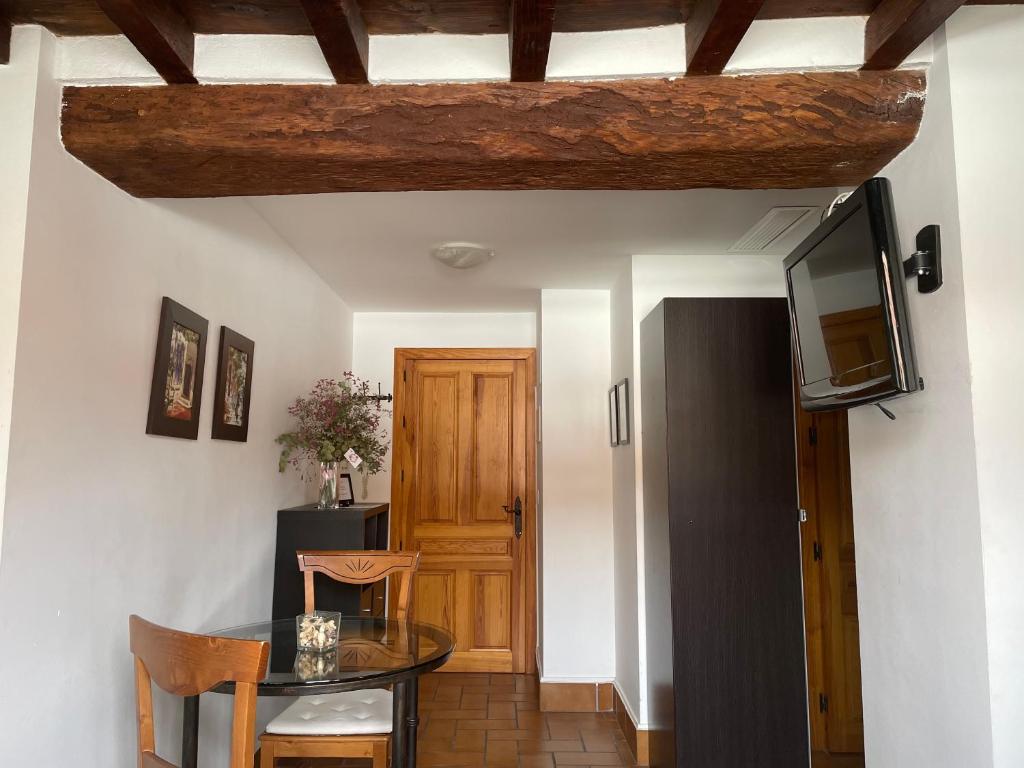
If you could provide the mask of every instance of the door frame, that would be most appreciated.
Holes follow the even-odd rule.
[[[538,429],[536,348],[497,348],[475,347],[471,348],[396,348],[394,355],[394,399],[392,437],[391,505],[390,543],[391,549],[400,549],[407,526],[405,511],[402,507],[401,469],[410,456],[406,430],[401,421],[407,407],[405,369],[407,362],[418,360],[495,360],[524,361],[526,368],[526,487],[522,493],[524,536],[520,541],[523,585],[521,595],[525,636],[520,658],[513,661],[527,674],[536,673],[537,621],[537,535],[538,531],[537,456],[537,439]]]

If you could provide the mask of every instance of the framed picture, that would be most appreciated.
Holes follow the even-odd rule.
[[[220,341],[211,438],[243,442],[247,440],[253,369],[254,341],[222,325]]]
[[[163,297],[160,318],[146,432],[150,434],[197,440],[201,402],[208,327],[207,320],[167,297]]]
[[[354,504],[354,490],[351,475],[348,473],[339,473],[338,478],[337,488],[339,506],[350,506]]]
[[[612,386],[608,393],[609,424],[610,428],[610,445],[614,447],[619,444],[618,431],[618,405],[617,386]]]
[[[629,390],[628,378],[625,378],[616,385],[617,414],[616,423],[618,431],[618,445],[628,445],[630,441]]]

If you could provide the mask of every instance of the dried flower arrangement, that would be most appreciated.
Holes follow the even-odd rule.
[[[320,379],[308,396],[297,398],[287,411],[297,419],[296,428],[277,437],[276,442],[283,446],[278,469],[283,472],[289,464],[302,472],[303,462],[322,463],[341,461],[348,451],[353,451],[362,460],[357,469],[369,476],[381,471],[387,450],[387,434],[381,427],[381,418],[388,413],[371,393],[369,382],[346,371],[341,379]]]

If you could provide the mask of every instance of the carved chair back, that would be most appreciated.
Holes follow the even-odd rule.
[[[404,620],[408,618],[412,592],[412,581],[419,564],[420,552],[371,550],[353,551],[326,551],[304,550],[297,552],[299,568],[304,574],[305,608],[306,613],[314,611],[314,573],[319,572],[339,582],[353,584],[371,584],[391,576],[396,578],[394,618]]]

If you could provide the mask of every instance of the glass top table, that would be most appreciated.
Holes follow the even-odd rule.
[[[249,624],[216,631],[208,634],[239,639],[269,641],[271,645],[267,676],[258,685],[259,696],[305,696],[384,686],[415,678],[444,664],[452,653],[454,642],[452,635],[442,628],[423,623],[379,618],[342,616],[337,650],[320,653],[297,652],[295,618]],[[233,691],[233,684],[225,683],[214,690],[225,693]]]
[[[321,653],[297,652],[295,618],[261,622],[213,631],[209,635],[250,640],[267,641],[271,644],[267,675],[258,685],[258,696],[296,696],[319,695],[370,688],[391,686],[393,698],[392,768],[415,768],[419,676],[443,665],[454,651],[454,637],[446,630],[426,623],[380,618],[342,616],[337,650]],[[185,698],[182,752],[182,768],[197,768],[198,757],[199,696]],[[212,691],[219,693],[233,693],[234,683],[223,683]]]

